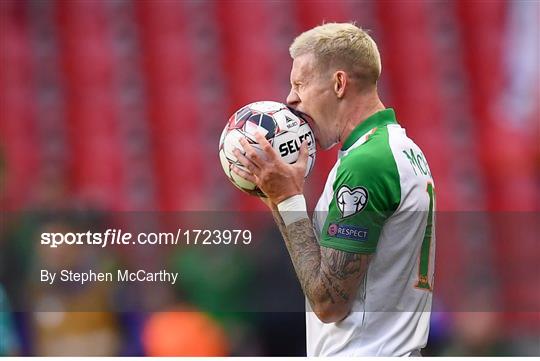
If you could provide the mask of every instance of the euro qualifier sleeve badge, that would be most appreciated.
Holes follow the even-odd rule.
[[[341,213],[343,218],[351,216],[360,212],[364,209],[368,202],[368,193],[367,189],[361,186],[353,188],[352,189],[346,185],[342,185],[339,189],[336,196],[336,202],[339,209]]]

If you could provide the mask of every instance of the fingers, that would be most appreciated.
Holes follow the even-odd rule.
[[[264,161],[260,156],[254,147],[253,147],[248,143],[246,139],[242,138],[239,140],[245,152],[245,157],[247,158],[258,167],[260,168]]]
[[[272,146],[268,141],[261,133],[257,132],[255,135],[255,137],[263,152],[266,157],[269,161],[272,161],[276,159],[276,153]]]
[[[253,162],[249,159],[237,148],[233,149],[233,153],[241,164],[245,167],[252,173],[254,173],[258,171],[259,167]]]
[[[308,158],[309,156],[308,141],[304,140],[301,145],[299,152],[299,156],[297,161],[296,164],[297,164],[304,169],[307,167]]]
[[[235,165],[232,165],[232,171],[242,178],[246,180],[255,184],[257,184],[257,177],[252,174],[242,169]]]

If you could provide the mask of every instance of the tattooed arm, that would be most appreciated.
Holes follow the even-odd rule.
[[[237,148],[232,152],[248,171],[235,166],[231,169],[239,176],[257,185],[269,197],[263,201],[272,209],[273,215],[285,241],[291,259],[302,288],[313,310],[322,322],[338,322],[348,315],[360,283],[366,271],[370,256],[341,251],[319,246],[309,219],[305,218],[292,223],[285,227],[283,220],[275,205],[293,196],[303,194],[304,177],[308,158],[308,145],[305,140],[302,144],[297,162],[291,165],[283,162],[263,135],[257,133],[255,137],[265,155],[261,157],[245,139],[241,138],[240,142],[245,151],[243,155]]]
[[[348,315],[351,309],[354,298],[365,273],[371,256],[346,252],[319,246],[309,219],[302,219],[285,227],[278,211],[273,209],[273,215],[285,241],[289,253],[298,278],[304,293],[317,317],[323,322],[327,323],[340,321]]]

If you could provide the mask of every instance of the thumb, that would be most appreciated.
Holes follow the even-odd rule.
[[[302,142],[299,153],[299,157],[298,158],[297,163],[302,169],[306,168],[309,155],[308,142],[307,140],[306,140]]]

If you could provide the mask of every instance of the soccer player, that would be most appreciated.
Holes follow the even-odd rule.
[[[385,108],[378,96],[377,85],[381,70],[381,60],[376,44],[366,32],[352,24],[329,23],[314,28],[298,36],[289,48],[293,63],[290,78],[292,88],[286,100],[289,105],[308,119],[321,149],[328,149],[341,142],[338,160],[330,173],[313,215],[313,223],[309,219],[303,194],[304,177],[308,154],[307,143],[302,144],[298,161],[292,165],[284,163],[261,134],[256,137],[263,150],[261,155],[244,140],[242,144],[245,153],[236,149],[235,154],[250,173],[234,168],[237,174],[257,184],[268,197],[265,201],[273,210],[274,218],[282,234],[306,298],[307,352],[310,356],[343,355],[417,356],[427,340],[432,296],[435,239],[434,234],[434,184],[425,156],[398,123],[393,110]]]

